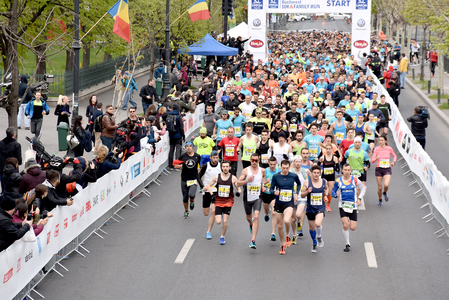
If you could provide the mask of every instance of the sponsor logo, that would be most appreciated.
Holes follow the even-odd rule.
[[[141,162],[137,163],[131,167],[131,179],[133,179],[140,175],[140,163]]]
[[[334,6],[349,7],[350,3],[350,1],[348,0],[328,0],[327,2],[327,6]],[[313,5],[312,4],[311,8],[319,8],[319,5],[316,5],[316,7]]]
[[[269,0],[268,5],[269,8],[272,9],[278,9],[279,7],[279,0]]]
[[[360,49],[365,48],[369,45],[368,44],[366,41],[360,40],[358,40],[353,43],[354,47],[358,48]]]
[[[364,19],[359,19],[357,22],[357,26],[362,28],[365,27],[366,23]]]
[[[367,10],[368,8],[368,0],[356,0],[356,10]]]
[[[186,121],[183,122],[184,126],[184,132],[187,132],[188,128],[188,125]]]
[[[121,175],[120,179],[120,183],[121,187],[123,187],[124,181],[124,179],[122,175]]]
[[[86,214],[89,210],[90,212],[90,210],[92,206],[91,205],[91,201],[87,201],[86,204]]]
[[[250,41],[250,46],[254,48],[261,48],[264,44],[264,42],[260,40],[257,39],[255,40]]]
[[[21,267],[21,258],[19,258],[17,262],[17,269],[16,273],[18,273],[20,271]]]
[[[31,259],[33,258],[33,249],[29,249],[31,250],[25,255],[25,263],[26,263]]]
[[[125,183],[128,183],[129,179],[129,172],[126,172],[126,179]]]
[[[189,120],[189,129],[193,127],[194,122],[192,117],[190,117]]]
[[[93,198],[92,202],[94,207],[96,204],[98,204],[98,200],[99,196],[97,195]]]
[[[80,212],[80,218],[83,216],[84,212],[84,206],[82,206],[82,208]]]
[[[77,217],[77,213],[76,212],[73,216],[72,214],[72,223],[76,221]]]
[[[59,233],[59,223],[55,226],[55,230],[54,237],[58,237]]]
[[[257,18],[255,19],[254,19],[252,23],[254,27],[259,27],[261,24],[261,20]]]
[[[40,255],[42,251],[42,247],[40,237],[37,237],[37,243],[39,252],[39,256]]]
[[[51,235],[51,231],[50,230],[47,234],[47,246],[49,244]]]
[[[64,221],[64,228],[65,230],[68,226],[68,218],[65,218]]]
[[[262,10],[263,8],[263,0],[251,0],[251,9],[254,10]]]
[[[13,268],[11,268],[4,276],[3,283],[6,283],[13,275]]]

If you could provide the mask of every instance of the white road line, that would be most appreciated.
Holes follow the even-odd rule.
[[[362,197],[361,200],[361,204],[362,205],[358,206],[358,210],[366,210],[364,201],[364,197]]]
[[[377,262],[374,250],[373,243],[369,242],[365,242],[364,244],[366,253],[368,266],[371,268],[378,268]]]
[[[195,240],[196,239],[187,239],[187,240],[184,245],[174,262],[176,264],[182,264],[184,261],[187,255]]]

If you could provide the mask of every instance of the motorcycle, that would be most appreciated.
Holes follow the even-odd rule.
[[[12,80],[12,76],[11,72],[10,72],[5,75],[5,76],[2,83],[0,83],[0,89],[4,88],[3,92],[0,96],[0,107],[4,107],[8,105],[7,104],[8,98],[11,92]],[[46,102],[48,98],[48,94],[50,93],[49,87],[49,83],[47,82],[45,76],[43,81],[32,83],[30,86],[31,93],[34,95],[36,92],[40,92],[42,95],[42,99]]]

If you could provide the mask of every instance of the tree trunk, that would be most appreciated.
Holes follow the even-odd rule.
[[[380,32],[382,27],[382,17],[380,13],[378,13],[377,16],[377,28],[376,35],[379,35]]]
[[[426,58],[425,58],[427,50],[426,43],[426,36],[427,26],[423,26],[423,40],[421,50],[422,48],[421,63],[421,68],[420,80],[423,81],[424,79],[424,65]]]
[[[84,42],[83,45],[83,56],[82,67],[85,68],[89,67],[90,65],[90,53],[91,51],[90,42]]]
[[[412,34],[411,29],[412,29],[411,24],[409,24],[407,32],[407,40],[405,44],[405,47],[404,52],[407,56],[408,59],[410,57],[409,52],[410,54],[410,43]],[[409,64],[411,63],[410,61]]]
[[[71,49],[67,49],[69,50],[66,50],[66,64],[65,71],[71,71],[73,70],[74,60],[74,54],[72,50]]]
[[[104,57],[103,62],[106,62],[112,59],[112,55],[108,53],[104,52]]]
[[[155,57],[155,51],[157,50],[156,45],[154,41],[154,34],[150,32],[149,33],[150,39],[149,43],[150,59],[150,74],[149,78],[152,79],[155,71],[156,58]]]
[[[441,51],[438,51],[438,75],[439,77],[438,82],[438,86],[440,89],[441,95],[444,95],[444,85],[443,81],[444,77],[443,71],[444,73],[444,58],[442,53],[441,55]]]
[[[17,103],[19,94],[19,73],[18,64],[17,47],[17,43],[11,39],[8,38],[7,42],[7,46],[8,62],[11,63],[12,80],[11,93],[8,98],[8,102],[5,108],[6,108],[8,115],[8,126],[17,128],[17,121],[18,107]],[[9,24],[10,34],[13,35],[17,35],[18,27],[18,0],[13,0],[11,7],[11,16]]]
[[[35,48],[38,54],[36,54],[36,59],[37,69],[36,74],[39,75],[44,75],[46,72],[46,57],[45,53],[46,49],[46,45],[44,44],[43,44],[36,47]],[[38,79],[36,79],[37,81],[42,80],[42,76],[38,76]]]

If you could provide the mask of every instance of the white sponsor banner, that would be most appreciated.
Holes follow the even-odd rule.
[[[370,72],[374,79],[376,85],[374,90],[380,95],[385,94],[392,111],[389,126],[392,132],[396,146],[399,151],[407,163],[410,169],[423,183],[430,196],[429,200],[438,211],[445,219],[449,224],[449,181],[438,169],[431,158],[416,140],[404,119],[385,88],[380,83],[376,77]],[[393,176],[401,176],[401,174],[397,174]]]
[[[20,239],[0,254],[0,275],[2,279],[0,290],[1,299],[13,299],[50,260],[57,253],[135,189],[151,175],[158,170],[167,159],[169,147],[168,131],[156,145],[154,156],[151,151],[144,148],[123,162],[118,170],[113,170],[87,187],[76,195],[72,206],[57,206],[53,211],[54,217],[49,220],[35,242],[25,242]],[[204,104],[200,104],[193,115],[189,113],[185,116],[186,136],[198,128],[203,122]],[[142,145],[146,144],[147,138],[141,140]]]
[[[254,56],[254,61],[258,61],[261,58],[264,62],[267,57],[266,47],[267,37],[267,28],[268,24],[266,11],[263,9],[267,4],[260,0],[250,0],[250,2],[259,1],[261,3],[256,5],[252,3],[248,12],[248,34],[249,40],[245,46],[245,50],[249,50]],[[257,9],[251,9],[251,7],[255,7]],[[262,7],[262,10],[257,8]]]
[[[370,38],[371,16],[371,1],[365,0],[356,0],[354,9],[352,12],[352,31],[351,52],[356,58],[359,52],[364,53],[370,53]]]
[[[294,12],[309,13],[351,13],[354,9],[355,3],[361,0],[352,0],[265,0],[266,6],[266,11],[270,13],[290,13]],[[258,0],[249,0],[250,4],[251,3]],[[363,0],[361,2],[365,2],[368,0]]]

